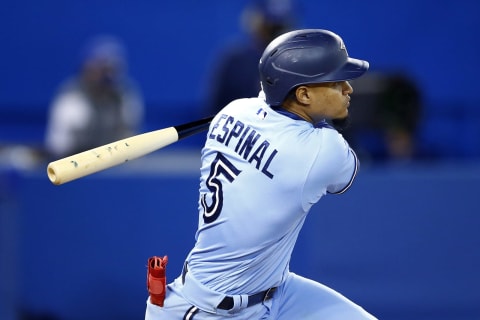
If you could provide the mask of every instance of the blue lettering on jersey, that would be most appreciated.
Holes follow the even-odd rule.
[[[239,137],[241,132],[243,131],[244,125],[242,122],[236,122],[234,126],[229,135],[225,143],[225,144],[227,147],[232,137],[236,138]],[[233,117],[229,117],[230,120],[231,118],[233,122]]]
[[[267,141],[265,139],[255,151],[252,156],[248,161],[251,163],[256,160],[256,169],[260,170],[260,165],[264,156],[266,151],[270,145],[271,144]],[[271,174],[268,170],[268,168],[271,162],[277,153],[278,152],[275,148],[270,154],[267,160],[261,170],[261,172],[268,176],[268,177],[272,179],[273,178],[273,174]]]
[[[223,136],[217,136],[217,141],[224,143],[227,135],[229,131],[227,126],[228,124],[233,122],[233,117],[228,117],[225,124],[222,128],[222,132],[223,130],[224,132]],[[226,115],[224,114],[223,113],[221,119],[225,119]],[[215,129],[217,126],[218,128],[218,123],[217,121]],[[227,142],[226,144],[228,144]]]
[[[236,146],[238,147],[234,150],[241,156],[243,152],[243,158],[246,160],[250,153],[257,140],[259,139],[260,135],[261,134],[257,134],[255,130],[252,130],[248,137],[245,141],[240,149],[241,150],[237,150],[239,145]]]
[[[221,114],[217,122],[213,124],[211,131],[208,138],[221,143],[234,149],[235,152],[244,159],[255,166],[254,167],[272,180],[274,176],[268,169],[278,152],[278,150],[271,148],[270,142],[264,139],[262,140],[259,133],[239,120],[235,121],[235,118],[226,114]],[[232,140],[236,140],[236,144],[229,146],[229,145]]]

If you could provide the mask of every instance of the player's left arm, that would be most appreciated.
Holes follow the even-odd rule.
[[[353,150],[345,140],[345,145],[338,160],[339,169],[338,174],[334,182],[327,187],[327,193],[334,194],[341,194],[347,191],[352,185],[357,175],[359,168],[359,161],[357,156]]]
[[[357,156],[344,139],[336,130],[330,129],[322,129],[313,133],[318,135],[318,139],[310,139],[314,143],[309,145],[311,150],[317,150],[311,163],[308,172],[308,176],[305,182],[303,192],[303,203],[305,209],[318,201],[324,195],[328,193],[333,194],[341,194],[347,191],[351,186],[355,178],[359,168],[359,162]]]

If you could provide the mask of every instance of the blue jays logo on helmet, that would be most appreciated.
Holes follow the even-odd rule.
[[[349,57],[344,43],[340,36],[330,31],[321,29],[305,29],[288,32],[274,39],[266,48],[260,60],[259,69],[261,85],[266,97],[266,103],[275,106],[280,105],[291,90],[299,85],[350,80],[360,77],[369,69],[369,62]]]

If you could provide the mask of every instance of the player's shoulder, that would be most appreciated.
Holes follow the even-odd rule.
[[[251,97],[249,98],[242,98],[236,99],[227,104],[224,108],[222,108],[218,114],[222,114],[223,113],[231,115],[236,115],[238,116],[244,114],[250,114],[256,110],[263,107],[264,108],[267,106],[264,101],[260,98],[256,97]]]

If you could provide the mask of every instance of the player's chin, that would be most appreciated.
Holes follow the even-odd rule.
[[[347,115],[346,115],[342,117],[335,118],[331,120],[332,124],[338,131],[342,131],[348,128],[350,124],[350,118],[347,111]]]
[[[349,101],[346,101],[344,105],[340,108],[338,109],[338,113],[336,118],[338,118],[340,119],[348,117],[349,113],[349,105],[350,105]]]

